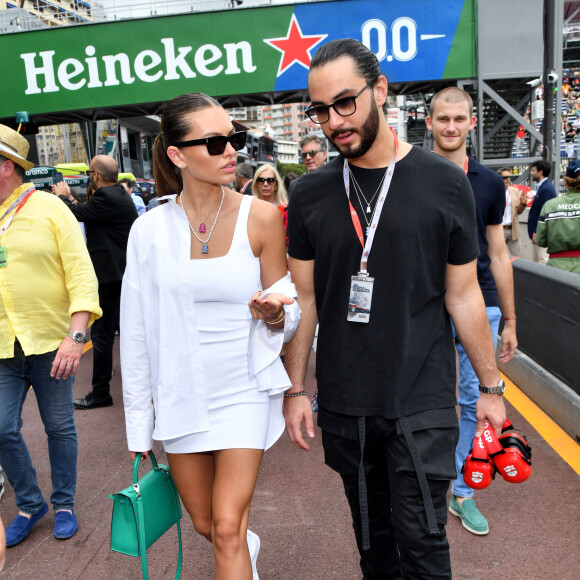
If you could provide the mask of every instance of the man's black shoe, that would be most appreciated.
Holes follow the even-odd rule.
[[[113,402],[112,398],[109,394],[105,397],[97,397],[92,391],[87,394],[85,398],[73,400],[74,407],[78,409],[92,409],[102,407],[112,406]]]

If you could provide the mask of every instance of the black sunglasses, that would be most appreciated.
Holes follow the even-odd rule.
[[[255,179],[258,183],[262,183],[267,182],[268,184],[272,184],[276,182],[276,178],[274,177],[269,177],[265,178],[263,177],[259,177]]]
[[[301,156],[304,160],[305,159],[309,156],[312,158],[313,158],[321,151],[319,150],[311,150],[313,151],[303,152],[302,152]]]
[[[206,145],[208,153],[211,155],[220,155],[224,153],[228,143],[230,144],[235,151],[241,150],[246,145],[246,132],[243,131],[233,133],[229,136],[214,136],[206,138],[175,143],[175,147],[187,147],[201,145]]]
[[[321,105],[311,106],[304,112],[315,124],[323,124],[329,121],[330,115],[329,109],[333,108],[336,113],[341,116],[344,117],[353,115],[356,111],[356,98],[362,94],[368,87],[375,83],[377,79],[373,79],[366,84],[358,93],[352,96],[345,97],[338,99],[330,105]]]

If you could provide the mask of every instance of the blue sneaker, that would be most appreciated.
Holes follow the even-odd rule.
[[[72,514],[65,510],[55,512],[54,525],[54,534],[55,538],[64,540],[72,537],[76,532],[78,528],[78,523],[73,510]]]
[[[6,529],[6,546],[11,547],[16,545],[23,541],[28,535],[36,523],[48,512],[48,507],[46,501],[40,511],[28,518],[24,516],[17,515],[12,522]]]

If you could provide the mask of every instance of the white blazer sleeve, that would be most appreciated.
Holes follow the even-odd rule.
[[[291,383],[279,357],[283,343],[288,342],[294,335],[299,325],[301,311],[295,299],[291,305],[284,305],[285,315],[284,330],[272,330],[263,320],[253,319],[250,334],[249,371],[256,379],[259,391],[267,390],[270,397],[290,388]],[[296,299],[297,293],[289,273],[262,293],[262,298],[272,293],[281,293]]]
[[[120,342],[123,394],[125,412],[128,447],[130,451],[148,451],[153,447],[154,411],[150,369],[144,321],[142,297],[146,292],[144,287],[140,282],[138,254],[139,254],[138,232],[133,226],[129,238],[127,252],[127,263],[122,284],[120,319]]]

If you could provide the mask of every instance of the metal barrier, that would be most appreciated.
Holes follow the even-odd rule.
[[[573,437],[580,441],[580,372],[579,368],[580,322],[580,276],[523,259],[513,261],[515,302],[517,317],[518,354],[508,365],[501,365],[500,369],[565,430]]]

